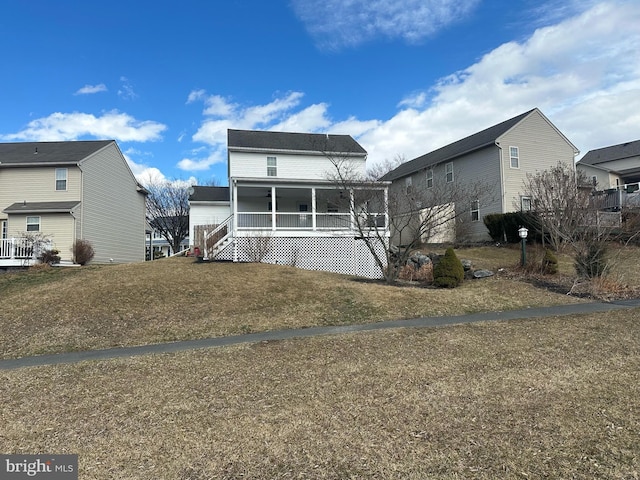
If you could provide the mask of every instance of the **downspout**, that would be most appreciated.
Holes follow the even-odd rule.
[[[501,213],[506,213],[505,198],[505,183],[504,185],[505,180],[504,175],[503,152],[499,142],[495,140],[495,144],[498,149],[499,155],[500,184]]]

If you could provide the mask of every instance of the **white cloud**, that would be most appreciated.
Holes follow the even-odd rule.
[[[411,92],[398,102],[398,112],[390,119],[360,119],[353,117],[343,120],[332,120],[327,103],[302,106],[303,93],[291,92],[264,105],[242,107],[223,98],[215,97],[222,105],[231,105],[226,115],[207,115],[192,139],[210,146],[210,152],[182,160],[180,166],[184,169],[206,169],[212,164],[225,161],[226,133],[228,128],[277,130],[285,131],[345,133],[354,136],[369,153],[368,160],[373,164],[400,157],[411,159],[538,106],[583,153],[592,149],[640,138],[640,62],[636,62],[640,48],[640,3],[623,1],[599,3],[561,22],[539,28],[527,38],[503,44],[488,53],[467,68],[442,79],[426,91]],[[201,90],[189,96],[207,105],[211,97]]]
[[[107,89],[106,85],[102,83],[103,84],[93,85],[86,85],[75,92],[74,95],[82,95],[93,94],[107,91]]]
[[[637,139],[640,111],[640,64],[635,60],[640,49],[640,4],[629,2],[604,2],[596,5],[584,12],[555,25],[540,28],[524,41],[503,44],[466,69],[443,79],[428,92],[423,93],[431,99],[422,109],[420,103],[411,99],[420,98],[420,93],[414,93],[399,105],[404,108],[389,120],[358,138],[369,153],[369,160],[374,163],[402,155],[410,159],[468,135],[537,106],[584,153],[591,149]]]
[[[102,139],[113,139],[124,142],[132,141],[139,142],[157,141],[162,139],[161,133],[168,127],[160,123],[152,121],[139,121],[127,114],[114,110],[97,117],[91,114],[77,112],[69,113],[56,112],[47,117],[36,119],[28,123],[27,128],[17,133],[0,136],[5,141],[61,141],[76,140],[87,136]]]
[[[120,98],[127,100],[133,100],[138,97],[138,96],[128,78],[123,76],[120,76],[121,86],[117,93]]]
[[[320,47],[334,49],[345,47],[353,47],[381,36],[390,39],[400,38],[411,43],[418,42],[469,14],[480,0],[399,0],[395,1],[379,0],[293,0],[292,5],[295,12]]]

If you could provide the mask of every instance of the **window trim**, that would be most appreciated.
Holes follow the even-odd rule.
[[[524,195],[520,197],[520,207],[523,212],[532,210],[532,200],[530,196]],[[525,208],[525,201],[528,201],[529,205],[528,204],[528,208]]]
[[[509,146],[510,162],[510,168],[515,169],[520,169],[519,147],[515,146]],[[515,149],[515,156],[513,153],[513,149]],[[514,167],[514,158],[515,160],[516,165]]]
[[[405,190],[406,194],[411,194],[413,190],[413,185],[412,178],[411,176],[407,176],[406,178],[405,176]]]
[[[449,162],[445,164],[445,175],[446,183],[454,183],[454,179],[453,162]]]
[[[1,220],[0,221],[0,240],[4,240],[8,238],[8,221],[7,219],[3,219]]]
[[[471,202],[471,221],[474,222],[478,222],[480,219],[480,204],[479,199],[476,199]]]
[[[270,177],[277,177],[277,157],[275,156],[267,156],[267,176]]]
[[[41,217],[39,216],[26,216],[26,231],[29,232],[40,232],[41,224]],[[37,229],[30,228],[30,226],[35,226],[33,225],[37,225]],[[30,219],[37,219],[37,222],[31,221],[30,223]]]
[[[431,168],[427,168],[425,177],[426,187],[427,188],[432,188],[433,186],[433,182],[434,174],[432,166]]]
[[[58,191],[67,191],[68,181],[68,169],[66,168],[56,168],[55,171],[55,190]],[[64,182],[64,188],[58,188],[58,182]],[[58,173],[60,172],[64,172],[64,178],[58,178]]]

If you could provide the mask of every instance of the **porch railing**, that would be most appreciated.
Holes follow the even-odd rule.
[[[627,207],[636,208],[640,207],[640,183],[633,183],[631,184],[626,184],[619,187],[596,192],[593,195],[592,200],[599,209],[608,210],[616,210]]]
[[[314,226],[313,222],[314,214],[307,212],[277,212],[275,216],[275,230],[313,230]],[[273,230],[273,216],[271,212],[241,212],[237,214],[237,229],[242,230]],[[351,213],[315,213],[315,230],[344,230],[348,231],[353,229]],[[361,224],[367,228],[385,228],[386,224],[385,219],[387,218],[382,214],[368,214]]]
[[[47,242],[41,245],[34,245],[34,242],[27,238],[21,237],[19,238],[0,239],[0,259],[34,259],[44,250],[52,248],[52,242]]]

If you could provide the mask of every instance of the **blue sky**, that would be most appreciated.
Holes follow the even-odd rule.
[[[371,165],[396,158],[410,159],[537,106],[584,153],[592,149],[640,138],[640,1],[451,0],[187,0],[180,2],[161,0],[113,0],[106,2],[32,0],[5,2],[0,14],[0,41],[3,65],[0,83],[0,142],[115,139],[139,179],[154,177],[226,184],[226,128],[351,134],[368,152]]]

